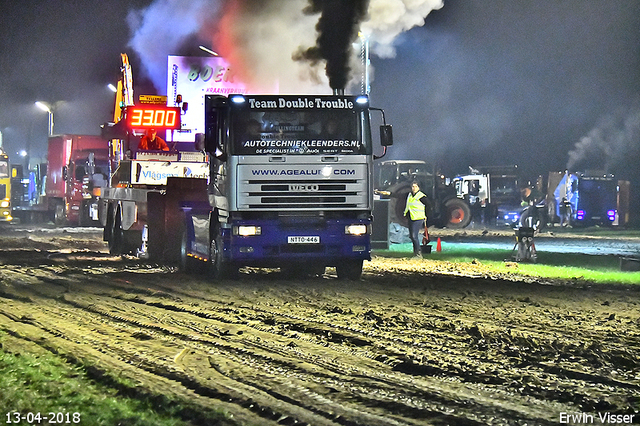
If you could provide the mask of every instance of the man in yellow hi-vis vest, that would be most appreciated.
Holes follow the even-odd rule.
[[[425,194],[420,189],[418,181],[412,181],[411,191],[408,195],[404,212],[409,221],[410,240],[412,240],[414,256],[422,258],[421,247],[421,243],[419,237],[419,232],[426,224],[426,207],[428,204],[428,200]]]

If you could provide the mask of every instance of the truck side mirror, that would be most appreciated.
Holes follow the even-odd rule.
[[[62,179],[66,181],[68,178],[68,166],[64,166],[62,170]]]
[[[380,126],[380,137],[381,145],[385,147],[393,145],[392,125],[389,125],[385,124]]]

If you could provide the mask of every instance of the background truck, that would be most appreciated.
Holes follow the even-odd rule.
[[[137,151],[138,142],[146,130],[155,129],[163,139],[181,129],[181,115],[188,108],[180,95],[175,96],[178,106],[167,106],[167,96],[143,95],[135,102],[131,67],[126,54],[121,54],[121,75],[116,92],[113,121],[102,126],[102,136],[110,141],[109,160],[112,172],[100,199],[97,216],[103,228],[103,239],[108,242],[109,250],[111,254],[133,254],[158,261],[177,262],[179,258],[180,242],[179,203],[184,200],[206,198],[206,184],[210,175],[206,153],[196,150],[194,143],[167,140],[171,151]]]
[[[274,267],[294,275],[321,274],[328,267],[335,267],[339,278],[357,279],[361,276],[363,261],[370,259],[373,198],[373,140],[370,128],[370,110],[368,96],[347,96],[337,93],[332,96],[308,95],[206,95],[205,100],[205,133],[202,147],[210,157],[210,180],[201,199],[180,203],[183,220],[180,256],[181,267],[191,270],[197,260],[206,262],[214,276],[234,276],[240,266]],[[381,127],[381,144],[386,147],[392,143],[391,126],[384,123]],[[165,212],[172,211],[166,202]]]
[[[595,171],[587,171],[578,173],[558,172],[550,172],[546,186],[549,222],[553,223],[558,222],[576,227],[595,226],[617,226],[627,224],[629,215],[629,182],[616,179],[614,175]],[[562,214],[566,212],[566,219]]]
[[[429,167],[425,161],[401,160],[390,160],[381,162],[376,165],[375,182],[375,192],[380,199],[389,199],[389,207],[388,222],[407,226],[407,221],[404,214],[407,196],[410,191],[411,183],[414,179],[419,182],[421,190],[428,197],[430,206],[427,213],[429,226],[456,228],[463,228],[469,225],[472,215],[470,206],[467,200],[457,197],[455,187],[441,174],[433,167]]]
[[[196,151],[193,143],[178,143],[168,140],[171,151],[136,151],[139,141],[146,128],[155,128],[159,135],[161,130],[176,130],[180,128],[180,108],[154,104],[138,104],[124,107],[117,131],[112,128],[107,131],[111,137],[110,161],[114,170],[108,183],[102,191],[98,209],[98,216],[103,229],[103,239],[108,242],[110,254],[131,254],[167,261],[177,261],[179,242],[174,240],[177,216],[169,213],[178,207],[170,204],[170,212],[165,213],[165,197],[180,200],[188,199],[193,190],[192,185],[202,190],[194,196],[205,194],[209,172],[206,154]],[[202,187],[198,186],[197,179],[206,182]],[[154,233],[150,232],[150,222],[154,223]]]
[[[470,206],[475,220],[479,220],[489,225],[506,225],[510,226],[518,222],[522,210],[520,189],[521,179],[517,165],[510,166],[495,166],[469,167],[471,173],[467,175],[457,176],[454,181],[457,197],[466,200]]]
[[[22,182],[21,188],[22,194],[15,194],[13,208],[14,216],[19,217],[21,221],[32,222],[51,220],[57,225],[66,224],[84,226],[96,224],[98,219],[97,213],[98,199],[102,187],[106,185],[109,174],[108,154],[109,142],[97,135],[82,135],[62,134],[48,137],[48,145],[47,162],[20,176],[22,169],[15,168],[15,179]]]

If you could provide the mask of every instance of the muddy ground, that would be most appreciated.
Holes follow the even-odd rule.
[[[495,424],[544,425],[561,423],[567,413],[593,415],[597,424],[601,413],[632,414],[640,420],[640,292],[622,287],[597,287],[581,281],[557,282],[490,275],[480,263],[466,267],[427,260],[376,258],[366,263],[363,278],[357,282],[339,281],[331,268],[321,277],[295,281],[283,279],[278,272],[243,268],[240,280],[220,282],[131,258],[110,256],[97,229],[72,232],[3,232],[0,237],[0,329],[8,334],[3,343],[4,351],[30,351],[40,347],[85,367],[95,379],[110,384],[113,378],[129,378],[135,384],[124,390],[128,395],[158,396],[164,405],[180,400],[188,409],[181,413],[195,424],[316,425],[466,425]],[[212,411],[220,408],[231,417],[227,422],[214,423]]]

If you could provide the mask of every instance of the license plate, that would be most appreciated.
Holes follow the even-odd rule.
[[[320,242],[320,237],[318,236],[289,236],[288,239],[288,243],[291,244],[319,244]]]

